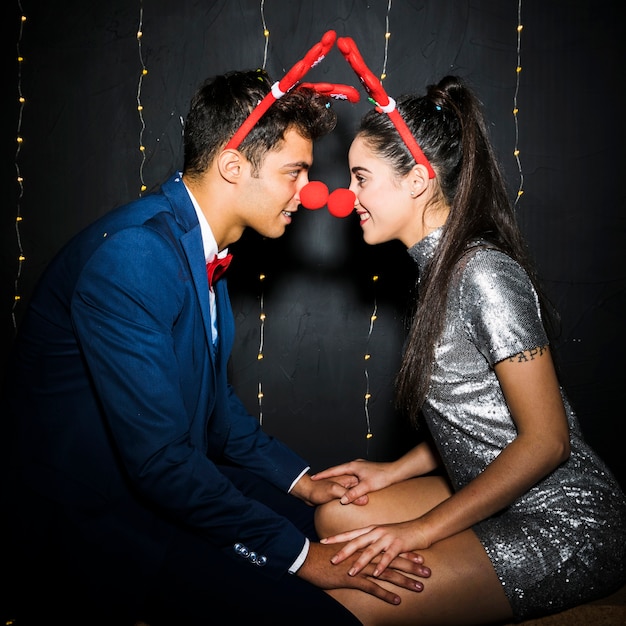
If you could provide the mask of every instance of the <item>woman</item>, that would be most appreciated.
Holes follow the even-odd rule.
[[[387,115],[373,110],[365,115],[349,152],[351,186],[365,242],[372,245],[396,239],[405,244],[418,269],[418,302],[397,380],[398,405],[415,420],[419,412],[428,426],[429,438],[395,462],[379,463],[357,460],[319,472],[315,479],[351,475],[352,487],[340,501],[319,507],[316,522],[325,543],[342,543],[332,562],[353,564],[355,574],[374,559],[379,575],[395,556],[417,550],[432,571],[421,593],[401,592],[402,602],[397,608],[349,589],[329,592],[366,624],[481,624],[522,620],[556,612],[610,593],[625,581],[626,500],[612,474],[583,439],[578,421],[559,385],[550,349],[548,315],[488,135],[478,100],[458,78],[449,76],[432,86],[424,97],[406,96],[396,106],[426,158],[416,162]],[[434,472],[441,461],[444,472]]]

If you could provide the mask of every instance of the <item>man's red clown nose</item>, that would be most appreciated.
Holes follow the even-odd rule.
[[[300,192],[300,202],[306,209],[316,210],[322,207],[326,204],[329,194],[327,185],[320,181],[312,181],[305,185]]]

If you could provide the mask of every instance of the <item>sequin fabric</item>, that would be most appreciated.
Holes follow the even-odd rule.
[[[569,459],[506,509],[473,527],[491,560],[518,621],[553,613],[607,595],[626,582],[626,498],[610,471],[583,438],[578,420],[562,391],[571,432],[571,454]],[[494,364],[527,350],[534,351],[548,344],[535,291],[524,270],[507,255],[493,248],[478,245],[471,248],[460,261],[449,289],[445,327],[436,351],[432,380],[423,413],[455,490],[460,489],[478,475],[516,436],[516,429],[493,369]],[[435,253],[442,230],[438,229],[408,250],[421,271]]]

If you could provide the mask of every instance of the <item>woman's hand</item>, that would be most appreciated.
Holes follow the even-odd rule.
[[[376,564],[372,576],[377,577],[398,557],[414,559],[416,555],[415,550],[428,548],[427,540],[420,530],[419,519],[400,523],[381,525],[374,525],[341,533],[321,540],[322,544],[330,544],[348,542],[330,559],[334,565],[342,562],[357,552],[361,553],[348,572],[351,576],[357,575],[361,570],[371,563]]]
[[[367,494],[384,488],[396,481],[392,471],[393,465],[389,463],[370,462],[362,459],[358,459],[350,462],[332,467],[317,473],[311,477],[313,481],[329,479],[342,480],[347,489],[340,499],[341,504],[347,504],[351,503],[359,505],[367,504],[368,500]],[[347,480],[348,476],[352,477],[351,481]]]

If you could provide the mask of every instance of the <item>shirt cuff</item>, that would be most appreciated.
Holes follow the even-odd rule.
[[[309,471],[310,467],[310,466],[305,467],[302,471],[291,484],[288,490],[288,493],[290,493],[295,485],[301,478],[304,474]]]
[[[302,550],[297,558],[292,565],[288,570],[290,574],[295,574],[304,562],[308,554],[310,543],[309,539],[305,537],[305,543]]]

